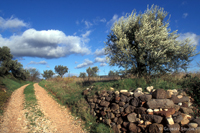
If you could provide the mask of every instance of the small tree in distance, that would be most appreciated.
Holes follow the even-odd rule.
[[[54,74],[52,70],[47,70],[43,71],[43,72],[42,76],[46,79],[47,79],[51,78]]]
[[[60,75],[62,78],[64,74],[68,72],[68,68],[66,66],[58,65],[59,66],[55,66],[55,68],[54,68],[56,73]]]
[[[86,77],[86,73],[85,72],[81,72],[79,76],[81,78],[85,78]]]

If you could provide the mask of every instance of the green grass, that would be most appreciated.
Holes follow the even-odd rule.
[[[17,79],[10,74],[2,77],[0,75],[0,115],[2,116],[5,107],[7,102],[8,102],[8,100],[13,92],[17,89],[26,84],[31,83],[27,81],[24,81]],[[6,90],[6,91],[5,93],[2,89],[1,91],[1,88],[5,88]]]

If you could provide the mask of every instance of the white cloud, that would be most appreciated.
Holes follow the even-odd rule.
[[[76,64],[79,62],[75,61],[75,65]]]
[[[188,15],[188,13],[184,13],[183,16],[183,18],[186,18]]]
[[[190,32],[186,32],[188,33],[180,34],[180,35],[177,39],[177,40],[182,41],[186,39],[187,38],[191,39],[191,42],[193,42],[193,45],[199,45],[200,36]]]
[[[62,31],[56,30],[47,30],[37,31],[34,29],[28,29],[21,35],[12,35],[12,36],[8,38],[3,38],[1,34],[0,37],[0,47],[4,46],[8,46],[11,50],[11,52],[14,56],[19,57],[27,56],[32,57],[54,58],[64,57],[69,55],[72,54],[79,54],[83,55],[86,54],[90,54],[90,50],[86,47],[84,45],[81,41],[82,41],[82,38],[77,36],[66,36]]]
[[[104,58],[96,57],[95,60],[95,62],[99,62],[103,63],[107,62],[106,58]]]
[[[87,37],[90,35],[91,31],[86,31],[86,33],[81,35],[82,37],[82,39],[84,43],[87,43],[91,40]]]
[[[104,48],[100,49],[101,50],[97,49],[96,50],[94,53],[96,56],[101,56],[105,55]]]
[[[93,24],[92,23],[88,21],[84,21],[84,22],[86,26],[86,28],[90,28]]]
[[[15,28],[24,27],[28,27],[28,24],[23,22],[24,21],[17,19],[19,18],[14,18],[12,15],[12,17],[8,19],[3,19],[5,18],[0,17],[0,28],[4,29]]]
[[[106,66],[106,63],[101,63],[100,65],[101,67]]]
[[[39,64],[46,65],[48,63],[46,61],[34,62],[36,61],[32,61],[28,63],[28,65],[33,64],[37,64],[35,65]]]
[[[78,67],[74,67],[77,69],[78,68],[88,67],[87,66],[93,65],[93,62],[88,59],[85,59],[83,63],[76,66]]]
[[[76,24],[79,25],[79,21],[76,21]]]
[[[112,18],[112,19],[107,22],[107,26],[111,26],[119,19],[117,14],[115,14]]]
[[[104,22],[105,24],[106,20],[105,18],[104,18],[100,20],[100,22]]]

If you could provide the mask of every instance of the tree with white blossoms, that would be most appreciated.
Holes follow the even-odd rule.
[[[164,19],[168,13],[164,12],[163,8],[157,9],[157,5],[153,9],[153,4],[150,10],[147,5],[147,11],[143,14],[140,13],[137,17],[135,10],[130,14],[126,14],[126,16],[122,16],[119,20],[115,22],[107,39],[105,50],[106,55],[109,60],[109,66],[116,66],[128,69],[128,71],[140,77],[144,75],[152,75],[152,73],[157,73],[157,72],[161,73],[172,72],[172,70],[178,70],[180,67],[186,71],[190,61],[193,60],[188,58],[195,56],[200,53],[194,53],[196,46],[191,43],[191,40],[187,38],[183,41],[179,41],[175,40],[180,35],[176,35],[177,30],[169,34],[170,29],[167,29],[169,23],[164,23]]]

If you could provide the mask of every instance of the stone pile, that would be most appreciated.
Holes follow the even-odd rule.
[[[152,85],[151,87],[146,87],[146,92],[143,92],[142,88],[137,88],[136,90],[130,91],[125,90],[115,91],[112,87],[109,92],[105,90],[97,92],[95,95],[91,96],[88,95],[92,87],[87,89],[82,93],[85,95],[88,102],[90,106],[90,113],[96,117],[97,122],[102,122],[108,125],[113,129],[115,133],[166,133],[200,133],[200,118],[195,118],[191,115],[193,115],[192,98],[186,95],[185,91],[173,89],[175,90],[153,89]]]

